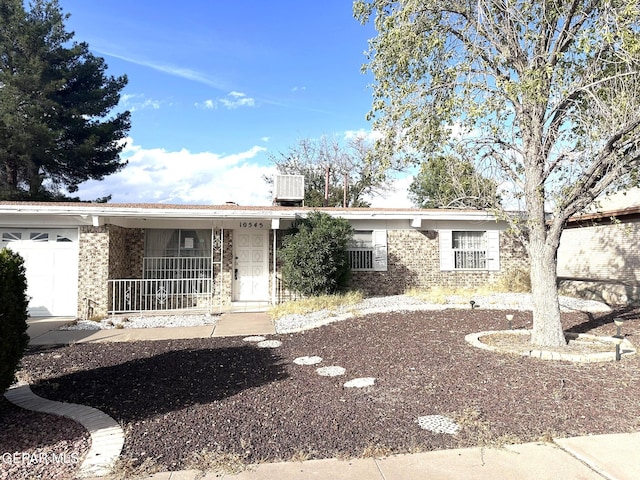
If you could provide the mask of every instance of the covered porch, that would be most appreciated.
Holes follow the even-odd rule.
[[[294,220],[283,220],[272,215],[234,218],[191,218],[186,216],[167,218],[165,213],[164,218],[153,218],[148,215],[131,218],[113,217],[93,217],[94,225],[80,228],[80,268],[79,317],[86,318],[137,312],[185,311],[214,313],[264,311],[271,305],[290,298],[284,287],[276,260],[281,234],[278,230],[289,228]]]

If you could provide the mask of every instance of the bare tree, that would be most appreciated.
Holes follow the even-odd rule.
[[[638,79],[640,60],[640,12],[637,2],[629,0],[593,1],[467,0],[359,0],[354,3],[354,13],[363,24],[373,20],[378,33],[370,42],[367,67],[375,77],[373,106],[370,117],[375,119],[374,127],[385,135],[378,146],[380,152],[397,151],[446,154],[456,149],[464,150],[466,158],[473,158],[480,172],[487,167],[501,186],[504,209],[522,204],[526,217],[504,215],[520,234],[530,257],[534,320],[532,340],[536,345],[559,346],[566,343],[562,329],[556,280],[556,255],[565,221],[601,196],[634,180],[639,160],[640,84]]]
[[[280,174],[303,175],[305,179],[305,205],[311,207],[324,206],[326,173],[329,174],[328,206],[335,207],[344,206],[345,192],[346,185],[346,207],[366,207],[370,205],[368,199],[385,191],[388,183],[388,172],[380,167],[380,161],[374,154],[371,142],[363,135],[356,135],[348,140],[344,146],[336,140],[324,136],[317,140],[303,139],[284,153],[269,156],[271,161]],[[264,176],[264,181],[271,185],[274,179]]]

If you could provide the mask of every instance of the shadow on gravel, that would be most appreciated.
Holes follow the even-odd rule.
[[[283,360],[270,349],[250,346],[240,347],[210,348],[162,352],[148,357],[135,359],[114,365],[78,371],[40,381],[33,385],[35,393],[47,398],[93,406],[112,416],[119,421],[135,421],[174,411],[197,404],[206,404],[230,397],[242,391],[288,378]]]
[[[613,324],[614,318],[622,318],[625,322],[633,320],[637,321],[640,316],[640,311],[638,307],[626,306],[622,306],[613,309],[610,313],[602,314],[594,314],[589,312],[585,312],[588,319],[587,321],[573,326],[567,329],[566,332],[579,333],[590,333],[591,331],[608,324]]]

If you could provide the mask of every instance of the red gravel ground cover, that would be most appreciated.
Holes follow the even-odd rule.
[[[479,350],[463,341],[467,333],[506,328],[505,312],[478,309],[376,314],[337,323],[303,333],[270,336],[282,342],[279,348],[261,348],[238,337],[149,342],[82,344],[52,349],[32,350],[24,357],[21,375],[31,382],[35,393],[47,398],[93,406],[114,417],[125,429],[124,459],[133,465],[156,464],[160,470],[178,470],[190,465],[195,455],[204,451],[233,456],[247,463],[309,458],[351,457],[547,439],[551,437],[640,431],[640,357],[629,357],[620,362],[581,364],[546,361]],[[604,335],[614,335],[613,316],[626,316],[625,332],[630,341],[640,347],[640,311],[629,311],[597,316],[579,313],[563,314],[566,329]],[[457,421],[461,428],[457,436],[420,429],[417,418],[427,415],[445,415]],[[315,374],[315,368],[334,365],[346,368],[344,376],[325,377]],[[363,388],[344,388],[345,381],[360,377],[375,377],[375,385]],[[513,322],[515,328],[530,328],[531,313],[519,312]],[[294,358],[316,355],[324,359],[319,365],[296,365]],[[10,423],[15,411],[0,411],[0,422]]]

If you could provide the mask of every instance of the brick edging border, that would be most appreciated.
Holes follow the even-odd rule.
[[[108,475],[121,452],[124,444],[124,433],[121,427],[113,418],[101,411],[92,407],[71,403],[67,403],[49,400],[38,396],[32,392],[28,384],[13,385],[4,395],[10,402],[24,409],[66,417],[80,423],[91,435],[91,445],[79,470],[78,476],[86,478]]]

